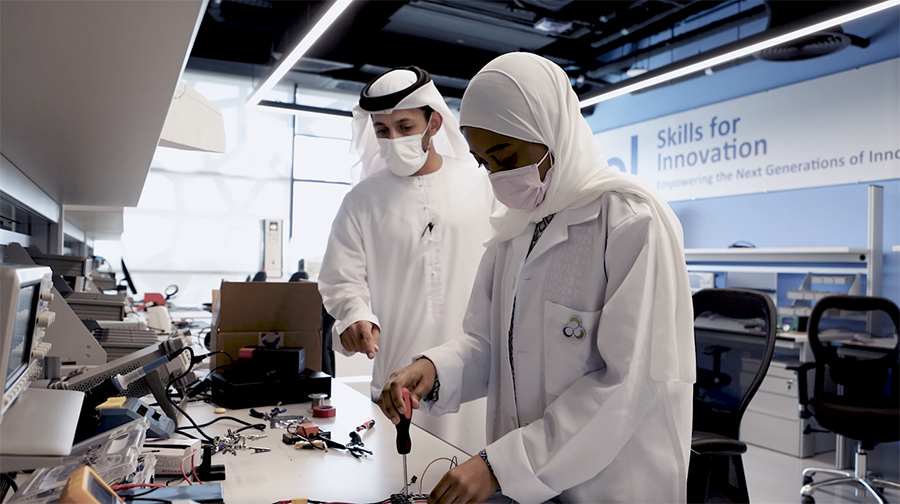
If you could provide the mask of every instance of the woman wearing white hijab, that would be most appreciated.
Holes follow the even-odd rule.
[[[466,334],[430,351],[391,378],[379,402],[386,415],[396,423],[402,410],[401,388],[410,388],[414,406],[438,415],[454,411],[460,403],[487,395],[487,449],[445,475],[429,496],[429,502],[481,502],[496,490],[521,503],[541,502],[556,497],[563,502],[684,502],[691,433],[692,385],[695,373],[691,296],[684,259],[682,229],[673,212],[656,193],[634,177],[609,169],[584,118],[565,72],[554,63],[529,53],[510,53],[494,59],[472,79],[461,102],[460,123],[472,154],[490,173],[496,198],[510,207],[491,216],[495,232],[479,268],[464,324]],[[438,384],[438,398],[422,400]]]
[[[427,72],[414,66],[386,71],[366,86],[354,111],[352,146],[360,156],[365,177],[346,195],[335,218],[318,279],[318,287],[328,313],[336,319],[333,332],[338,348],[347,356],[359,351],[374,360],[370,397],[377,398],[390,373],[410,363],[413,355],[445,342],[461,333],[466,306],[485,243],[492,231],[488,218],[495,201],[486,175],[473,163],[456,121]],[[419,414],[412,421],[433,434],[457,446],[476,451],[484,444],[484,401],[466,404],[458,417],[434,418]]]

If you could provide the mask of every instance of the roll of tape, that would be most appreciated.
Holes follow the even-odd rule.
[[[336,413],[336,409],[332,406],[326,405],[319,406],[313,406],[313,416],[319,418],[326,418],[335,417]]]

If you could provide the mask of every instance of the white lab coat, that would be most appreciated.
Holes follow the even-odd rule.
[[[378,398],[391,373],[411,363],[413,356],[463,334],[462,322],[478,266],[485,249],[483,244],[492,234],[489,219],[495,200],[486,173],[472,164],[444,155],[442,167],[436,172],[422,176],[400,177],[387,170],[380,171],[363,180],[347,194],[335,219],[318,279],[319,290],[326,308],[335,319],[334,338],[337,347],[349,355],[340,345],[340,334],[353,323],[364,319],[375,323],[381,329],[379,347],[375,357],[371,390],[372,398]],[[470,453],[475,453],[484,446],[484,400],[464,407],[460,418],[435,418],[422,414],[414,415],[413,423]]]
[[[653,275],[657,262],[651,245],[664,228],[653,220],[648,203],[637,195],[608,192],[581,208],[558,211],[526,260],[535,225],[529,226],[517,237],[489,248],[482,261],[464,324],[467,334],[423,354],[434,362],[441,385],[439,401],[423,406],[434,415],[454,410],[460,402],[488,396],[487,455],[503,494],[521,503],[541,502],[558,495],[563,502],[606,503],[684,502],[691,435],[692,387],[690,383],[656,381],[650,377],[649,327],[654,309],[648,294],[673,275]],[[514,297],[516,301],[513,342],[516,396],[509,361],[508,333]]]

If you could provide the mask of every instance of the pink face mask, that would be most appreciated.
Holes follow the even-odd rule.
[[[548,170],[542,182],[538,167],[549,154],[549,149],[547,153],[538,163],[503,171],[492,173],[489,176],[495,195],[500,202],[510,208],[522,210],[531,210],[537,208],[543,201],[552,178],[553,166]]]

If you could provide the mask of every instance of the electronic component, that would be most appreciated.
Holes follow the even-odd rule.
[[[213,480],[208,476],[199,475],[204,484],[200,485],[191,485],[174,486],[154,489],[148,495],[148,490],[144,488],[136,488],[123,490],[119,493],[131,502],[140,503],[148,502],[183,503],[223,504],[225,502],[223,489],[221,483],[206,483]]]
[[[87,405],[92,409],[110,397],[122,395],[129,397],[143,397],[152,393],[167,416],[174,420],[178,419],[178,414],[165,392],[173,381],[187,371],[190,365],[190,352],[184,352],[171,360],[167,357],[192,344],[189,335],[180,335],[168,339],[156,345],[150,346],[87,371],[67,378],[62,381],[51,384],[52,388],[90,392],[94,395],[102,396],[102,390],[97,390],[95,394],[93,389],[103,386],[110,393],[99,400]],[[115,381],[118,385],[109,386],[111,381]],[[125,390],[119,391],[123,386]]]
[[[201,458],[201,443],[199,439],[166,439],[164,440],[148,440],[144,443],[142,452],[153,452],[156,458],[155,470],[156,474],[163,474],[180,475],[185,467],[190,468],[191,462],[189,458],[194,454],[198,462]]]
[[[69,478],[60,496],[59,504],[115,504],[124,502],[88,465],[84,465],[75,471]]]
[[[312,422],[304,422],[297,427],[296,432],[308,438],[315,436],[319,434],[319,426]]]
[[[689,271],[688,273],[690,286],[692,294],[700,290],[710,288],[715,288],[715,274],[710,272],[697,272]]]
[[[211,445],[202,445],[202,459],[201,463],[196,469],[198,474],[204,482],[214,481],[218,481],[226,479],[225,470],[225,466],[222,464],[212,465],[211,462],[213,450]],[[197,485],[205,487],[210,485],[207,484],[203,485]]]
[[[791,315],[778,315],[778,326],[781,330],[786,332],[795,331],[806,332],[809,317],[805,316]]]
[[[261,346],[254,347],[244,347],[239,350],[239,355],[238,367],[248,369],[252,372],[274,374],[284,378],[299,376],[306,368],[305,351],[304,347],[280,347],[272,348]]]
[[[57,502],[71,474],[86,463],[90,463],[93,470],[106,482],[121,481],[124,477],[126,484],[134,474],[142,456],[141,451],[148,426],[147,418],[141,418],[88,439],[71,447],[69,455],[65,457],[54,467],[42,467],[37,469],[21,484],[9,504],[16,503]]]
[[[309,393],[331,393],[331,376],[321,372],[307,369],[298,376],[289,378],[271,377],[263,375],[242,372],[237,367],[224,373],[211,373],[212,389],[212,399],[215,404],[231,409],[241,409],[280,404],[291,404],[309,401]]]
[[[147,437],[158,438],[170,438],[176,426],[173,420],[153,407],[136,398],[114,397],[97,407],[100,417],[99,429],[94,433],[103,432],[112,428],[143,417],[147,418],[150,425],[147,433]]]
[[[0,410],[0,422],[3,414],[34,380],[42,377],[42,360],[50,348],[49,343],[42,343],[45,330],[55,320],[55,313],[49,310],[49,303],[52,299],[52,273],[49,267],[2,264],[0,268],[0,320],[3,324],[0,328],[0,387],[3,391],[2,406]]]

